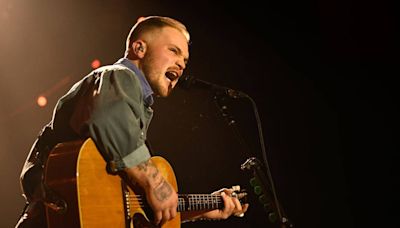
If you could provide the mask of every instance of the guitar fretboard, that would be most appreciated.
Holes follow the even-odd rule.
[[[180,194],[178,200],[178,208],[176,209],[180,212],[187,211],[212,210],[210,209],[222,209],[223,207],[223,202],[221,196],[212,195],[208,194]]]
[[[220,195],[204,194],[178,194],[178,205],[177,210],[178,212],[206,210],[221,209],[225,206],[222,198]],[[143,208],[147,208],[149,204],[147,204],[144,196],[140,195],[131,195],[129,191],[125,191],[125,201],[127,209],[139,207]],[[246,193],[240,193],[241,197],[238,197],[238,199],[242,204],[247,202]]]

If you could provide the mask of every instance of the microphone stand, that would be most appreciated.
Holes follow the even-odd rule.
[[[245,151],[249,155],[251,154],[248,149],[244,140],[239,131],[235,121],[231,115],[227,113],[228,107],[222,103],[225,98],[228,97],[233,99],[244,98],[248,99],[251,103],[256,120],[263,160],[266,172],[264,172],[262,164],[257,158],[253,157],[248,158],[241,166],[242,170],[253,170],[253,178],[251,178],[250,183],[254,189],[255,194],[260,196],[258,198],[263,205],[265,211],[270,222],[276,224],[281,228],[285,228],[294,227],[285,214],[283,209],[279,202],[276,192],[270,169],[267,161],[266,152],[262,130],[261,123],[256,105],[253,99],[248,95],[242,92],[233,90],[226,88],[222,93],[217,91],[214,94],[214,101],[221,114],[225,119],[229,127],[232,129],[234,134]]]

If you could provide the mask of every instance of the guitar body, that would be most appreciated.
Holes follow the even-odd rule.
[[[48,160],[45,167],[45,184],[61,199],[66,202],[67,208],[58,212],[49,207],[46,208],[47,221],[49,228],[76,228],[80,227],[87,228],[109,227],[118,228],[128,227],[132,228],[155,227],[149,221],[144,209],[139,205],[137,200],[133,201],[129,199],[144,197],[137,194],[143,192],[138,188],[128,188],[119,175],[111,175],[106,172],[106,163],[91,139],[84,141],[77,141],[59,144],[50,152]],[[177,184],[174,172],[168,162],[161,157],[152,157],[151,159],[163,175],[166,180],[177,190]],[[178,213],[176,217],[162,226],[164,228],[173,228],[180,227],[180,214]]]

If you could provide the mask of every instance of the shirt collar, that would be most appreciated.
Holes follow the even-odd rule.
[[[121,58],[115,63],[117,64],[121,64],[133,71],[138,78],[140,82],[142,90],[144,97],[144,101],[147,106],[151,106],[154,102],[153,96],[153,92],[151,88],[142,71],[128,59],[126,58]]]

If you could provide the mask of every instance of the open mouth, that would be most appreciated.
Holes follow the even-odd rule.
[[[165,74],[167,78],[171,81],[173,81],[177,79],[179,77],[177,73],[172,71],[167,71],[169,72],[165,72],[167,73]]]

